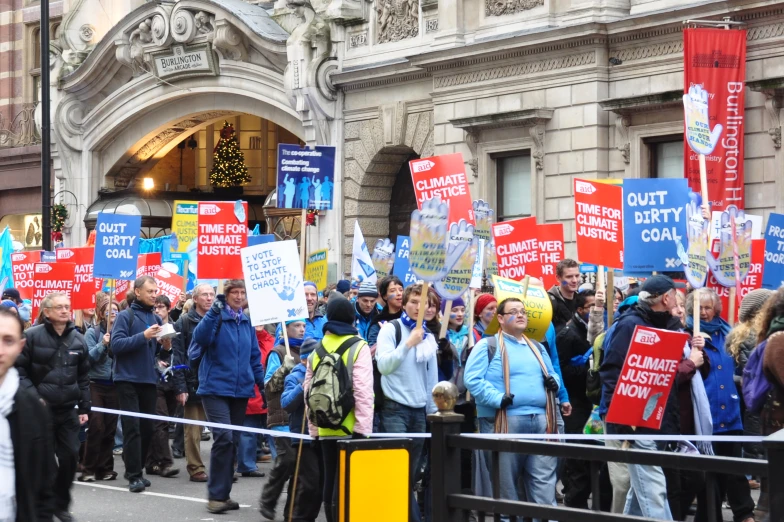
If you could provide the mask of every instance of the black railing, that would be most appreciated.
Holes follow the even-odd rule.
[[[431,456],[432,512],[434,522],[468,522],[470,511],[479,512],[479,521],[484,521],[484,514],[491,514],[499,521],[502,515],[572,522],[650,521],[654,519],[599,512],[599,474],[603,463],[612,462],[658,466],[663,468],[701,472],[705,473],[707,513],[709,522],[722,522],[721,512],[716,513],[717,500],[715,482],[718,474],[749,475],[767,477],[769,484],[769,521],[784,522],[784,429],[764,440],[768,461],[651,451],[619,449],[593,445],[526,440],[498,439],[459,434],[463,415],[431,415],[428,419],[431,423]],[[591,465],[592,511],[500,499],[500,478],[498,462],[500,453],[513,453],[539,455],[590,461]],[[461,450],[477,450],[490,452],[493,498],[470,495],[461,493]]]

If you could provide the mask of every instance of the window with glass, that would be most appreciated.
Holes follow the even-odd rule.
[[[529,152],[506,155],[496,157],[497,221],[502,221],[530,216],[532,212],[531,183],[531,158]]]
[[[650,163],[649,170],[649,177],[654,178],[682,179],[684,176],[684,142],[681,136],[665,136],[645,140],[649,150]]]

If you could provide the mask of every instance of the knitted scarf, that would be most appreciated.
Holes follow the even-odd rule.
[[[437,346],[435,343],[427,342],[430,332],[427,326],[424,323],[422,327],[425,333],[423,337],[423,341],[416,346],[416,361],[419,363],[428,361],[437,351]],[[406,312],[404,311],[401,316],[400,320],[403,325],[410,330],[416,329],[416,321],[410,318]]]

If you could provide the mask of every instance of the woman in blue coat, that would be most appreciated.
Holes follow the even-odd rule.
[[[196,393],[200,396],[208,422],[243,426],[248,399],[254,396],[254,384],[263,390],[263,374],[257,337],[249,318],[242,310],[246,300],[245,283],[241,280],[228,280],[225,284],[225,294],[218,295],[211,308],[193,331],[193,342],[202,347],[202,358],[199,368],[199,387]],[[212,428],[214,440],[211,452],[208,485],[208,512],[220,513],[239,508],[239,504],[230,498],[234,472],[233,463],[240,432],[217,428]]]

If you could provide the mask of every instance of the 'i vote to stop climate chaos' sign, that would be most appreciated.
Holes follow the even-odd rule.
[[[141,216],[104,213],[98,213],[96,228],[95,253],[93,271],[93,277],[128,280],[133,279],[136,270],[140,236],[141,222]]]
[[[247,202],[241,201],[234,202],[200,202],[198,208],[198,226],[199,230],[197,252],[197,278],[202,279],[226,279],[241,278],[243,273],[240,252],[247,244]]]
[[[624,268],[623,222],[622,218],[623,200],[622,188],[616,185],[592,180],[574,179],[576,234],[578,257],[582,262],[614,268]]]

